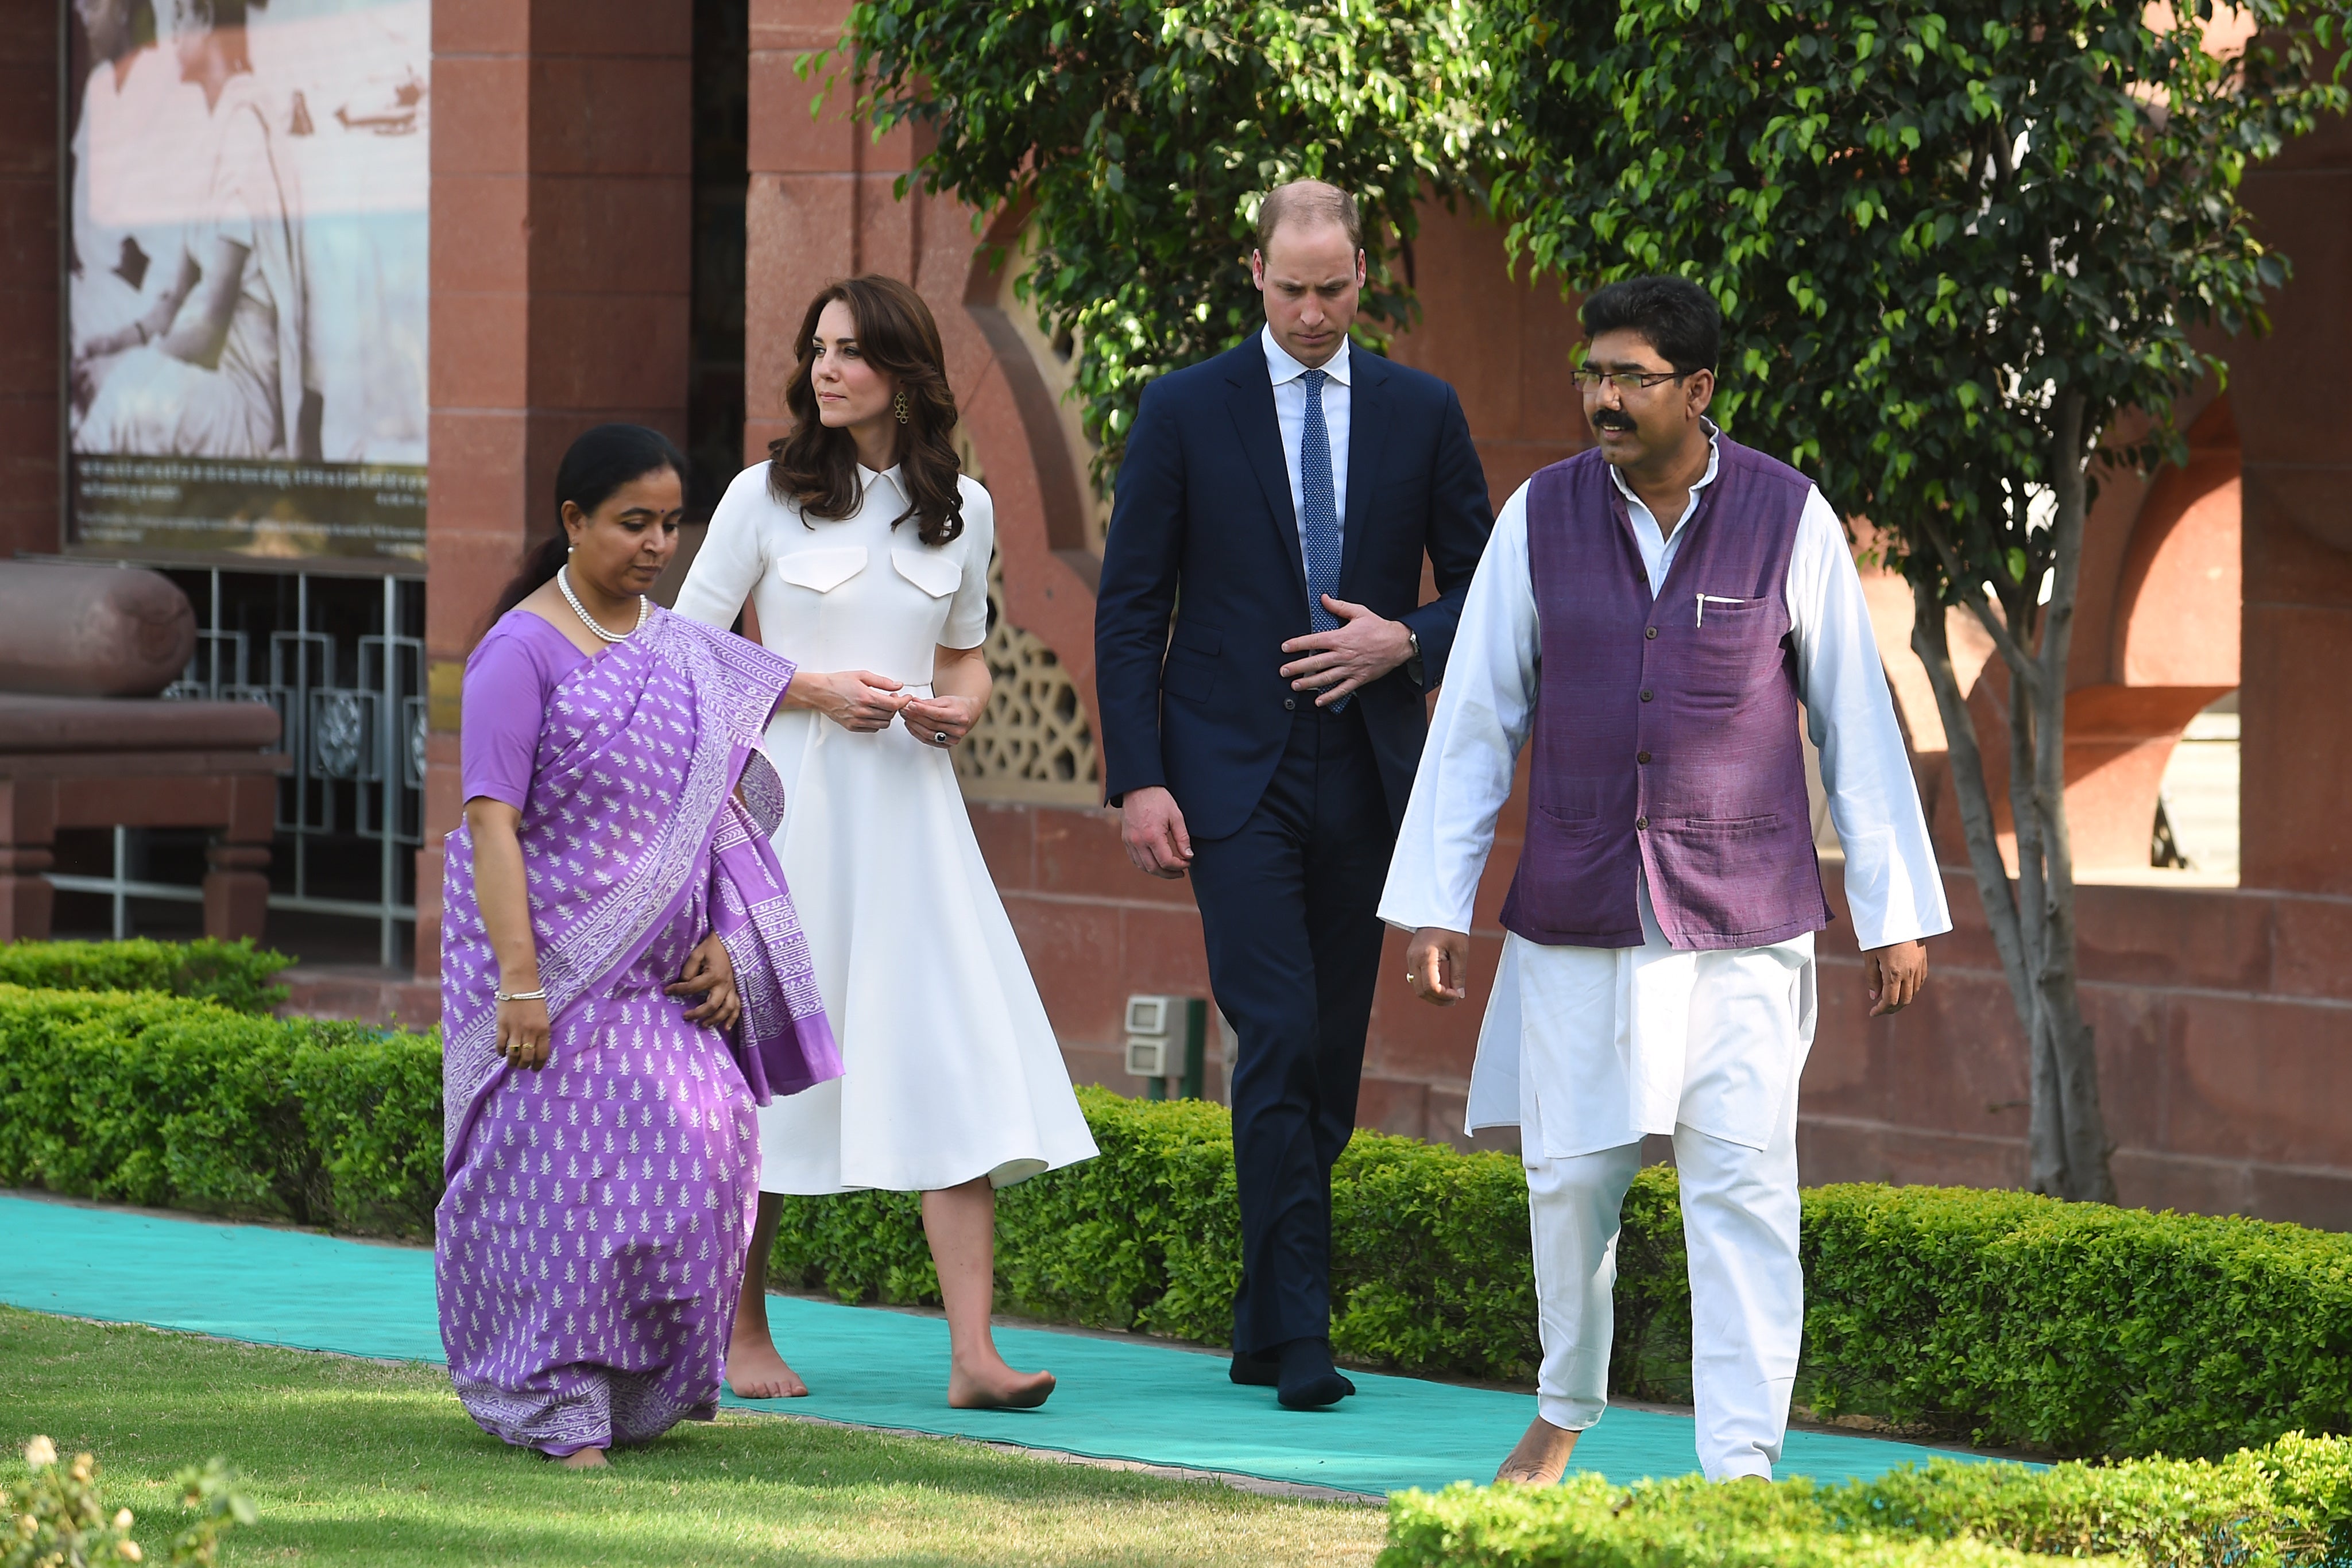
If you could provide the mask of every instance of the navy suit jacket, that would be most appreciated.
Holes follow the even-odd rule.
[[[1303,557],[1262,338],[1255,335],[1233,350],[1158,379],[1145,391],[1119,472],[1097,595],[1096,673],[1108,801],[1141,787],[1169,787],[1195,837],[1214,840],[1239,831],[1257,804],[1285,748],[1297,712],[1313,700],[1281,677],[1282,643],[1311,632]],[[1337,595],[1412,629],[1422,650],[1422,684],[1402,666],[1357,693],[1394,823],[1402,821],[1426,730],[1425,689],[1439,684],[1471,579],[1494,523],[1486,479],[1455,392],[1446,382],[1351,345],[1350,427],[1343,557]],[[1432,562],[1438,598],[1421,604],[1423,555]]]

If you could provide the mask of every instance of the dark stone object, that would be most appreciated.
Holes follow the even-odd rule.
[[[153,697],[182,673],[194,651],[197,629],[194,611],[185,594],[167,578],[152,570],[93,564],[0,561],[0,691],[68,697]]]
[[[193,750],[259,751],[278,741],[280,725],[277,709],[264,703],[71,698],[0,692],[0,754],[92,753],[129,751],[176,752]]]

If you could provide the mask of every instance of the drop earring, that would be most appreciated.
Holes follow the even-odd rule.
[[[910,407],[905,392],[901,390],[895,393],[892,403],[893,412],[898,423],[904,425],[909,423],[910,415]]]

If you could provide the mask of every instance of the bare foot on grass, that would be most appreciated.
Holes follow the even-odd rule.
[[[569,1455],[561,1457],[558,1462],[565,1469],[577,1470],[607,1468],[609,1463],[605,1449],[592,1448],[580,1449]]]
[[[1539,1486],[1554,1485],[1561,1479],[1580,1433],[1557,1427],[1538,1416],[1496,1473],[1496,1480]]]
[[[961,1409],[1030,1409],[1043,1405],[1057,1385],[1051,1372],[1017,1373],[999,1358],[992,1358],[990,1363],[971,1367],[959,1361],[951,1368],[949,1396],[950,1407]]]
[[[749,1399],[796,1398],[808,1396],[809,1390],[803,1379],[789,1366],[775,1349],[763,1327],[748,1329],[739,1322],[726,1355],[725,1369],[728,1386],[739,1397]]]

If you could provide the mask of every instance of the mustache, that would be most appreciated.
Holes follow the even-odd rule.
[[[1595,412],[1591,416],[1591,423],[1597,428],[1627,433],[1631,433],[1638,429],[1634,422],[1622,412],[1603,410]]]

